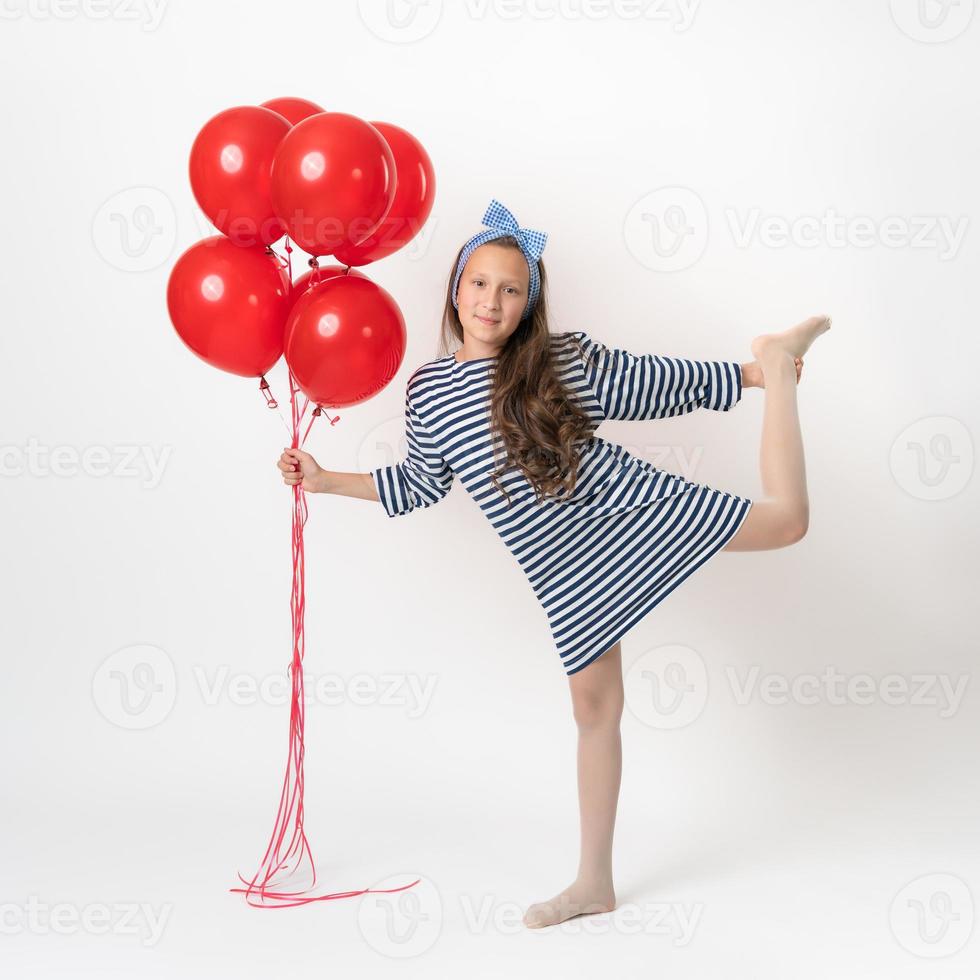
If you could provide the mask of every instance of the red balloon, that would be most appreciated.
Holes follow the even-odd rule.
[[[433,206],[435,191],[435,177],[431,159],[422,144],[408,131],[393,124],[371,121],[372,125],[382,134],[392,151],[395,161],[397,178],[395,196],[390,210],[376,232],[357,245],[343,246],[333,253],[338,260],[350,266],[359,266],[384,258],[401,248],[414,238],[428,218]]]
[[[239,247],[223,236],[215,235],[193,245],[180,256],[170,274],[167,291],[167,304],[172,323],[184,343],[198,356],[214,367],[243,377],[259,377],[269,371],[283,353],[285,324],[290,308],[290,282],[278,259],[262,246]]]
[[[313,277],[312,269],[296,279],[292,285],[292,302],[294,303],[308,289]],[[320,266],[318,272],[320,282],[345,273],[347,267],[340,265],[331,265]],[[349,275],[365,278],[364,274],[359,272],[355,269],[350,269]]]
[[[290,129],[290,123],[276,112],[257,106],[241,106],[224,110],[209,120],[195,138],[190,155],[189,171],[192,190],[199,205],[216,227],[238,246],[265,245],[278,241],[287,230],[275,211],[270,195],[271,167],[277,148]]]
[[[395,195],[396,173],[394,156],[384,137],[370,123],[347,113],[322,112],[305,119],[291,129],[281,143],[272,164],[271,195],[275,211],[286,224],[290,237],[305,251],[314,256],[326,255],[345,245],[358,244],[375,232],[390,209]]]
[[[297,383],[310,400],[321,407],[342,408],[362,402],[382,390],[396,374],[404,357],[407,336],[403,317],[392,295],[367,277],[352,275],[333,277],[304,293],[296,302],[287,320],[285,357]]]
[[[305,99],[293,97],[281,97],[262,102],[261,106],[277,112],[294,125],[311,115],[325,111],[322,107]]]

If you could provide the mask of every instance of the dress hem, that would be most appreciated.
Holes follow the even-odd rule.
[[[682,576],[675,581],[667,591],[657,596],[652,603],[646,604],[625,623],[614,631],[615,639],[607,639],[600,641],[601,649],[589,655],[587,659],[578,664],[572,669],[565,669],[566,676],[571,676],[593,663],[625,637],[634,627],[702,565],[720,551],[735,535],[744,523],[754,502],[753,498],[741,497],[745,503],[741,515],[728,534],[718,540],[698,562],[687,569]]]

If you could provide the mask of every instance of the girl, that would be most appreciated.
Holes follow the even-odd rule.
[[[612,873],[612,842],[621,775],[620,721],[624,702],[620,639],[680,583],[718,551],[775,549],[800,541],[808,528],[808,500],[796,392],[806,350],[830,325],[829,317],[815,316],[784,332],[757,336],[751,344],[753,362],[699,361],[609,348],[582,331],[554,334],[549,330],[542,253],[547,235],[520,227],[507,209],[493,199],[482,220],[486,227],[459,250],[449,284],[443,320],[443,340],[461,343],[457,351],[422,365],[409,378],[406,391],[407,459],[363,474],[323,471],[308,452],[286,448],[277,463],[286,485],[378,501],[392,518],[430,506],[445,497],[456,474],[516,557],[546,613],[569,684],[578,737],[578,784],[581,836],[579,869],[574,882],[551,900],[530,906],[523,920],[529,928],[551,925],[578,914],[611,911],[617,906]],[[747,386],[766,389],[760,453],[763,500],[754,500],[691,482],[657,468],[592,433],[603,419],[665,419],[701,408],[729,412]]]

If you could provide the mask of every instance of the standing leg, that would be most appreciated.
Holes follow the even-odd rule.
[[[574,716],[578,731],[577,768],[581,837],[579,867],[575,882],[551,900],[530,906],[524,917],[525,925],[535,928],[552,925],[578,914],[612,911],[617,906],[612,873],[612,846],[622,768],[622,749],[620,728],[624,699],[620,643],[618,642],[587,667],[569,676]]]
[[[797,378],[794,358],[803,356],[817,336],[830,329],[830,317],[818,316],[809,319],[786,331],[758,336],[752,343],[752,352],[761,366],[765,384],[765,399],[760,452],[760,467],[764,498],[754,502],[748,515],[739,530],[723,549],[727,551],[764,550],[785,547],[798,541],[805,535],[809,520],[809,504],[806,482],[804,453],[796,396]]]

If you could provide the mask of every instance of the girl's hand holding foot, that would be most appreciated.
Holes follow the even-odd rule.
[[[742,373],[743,387],[754,387],[765,388],[764,376],[761,365],[759,361],[755,361],[742,366]],[[797,384],[801,379],[803,361],[803,357],[795,357],[794,360],[796,368],[797,378]]]

